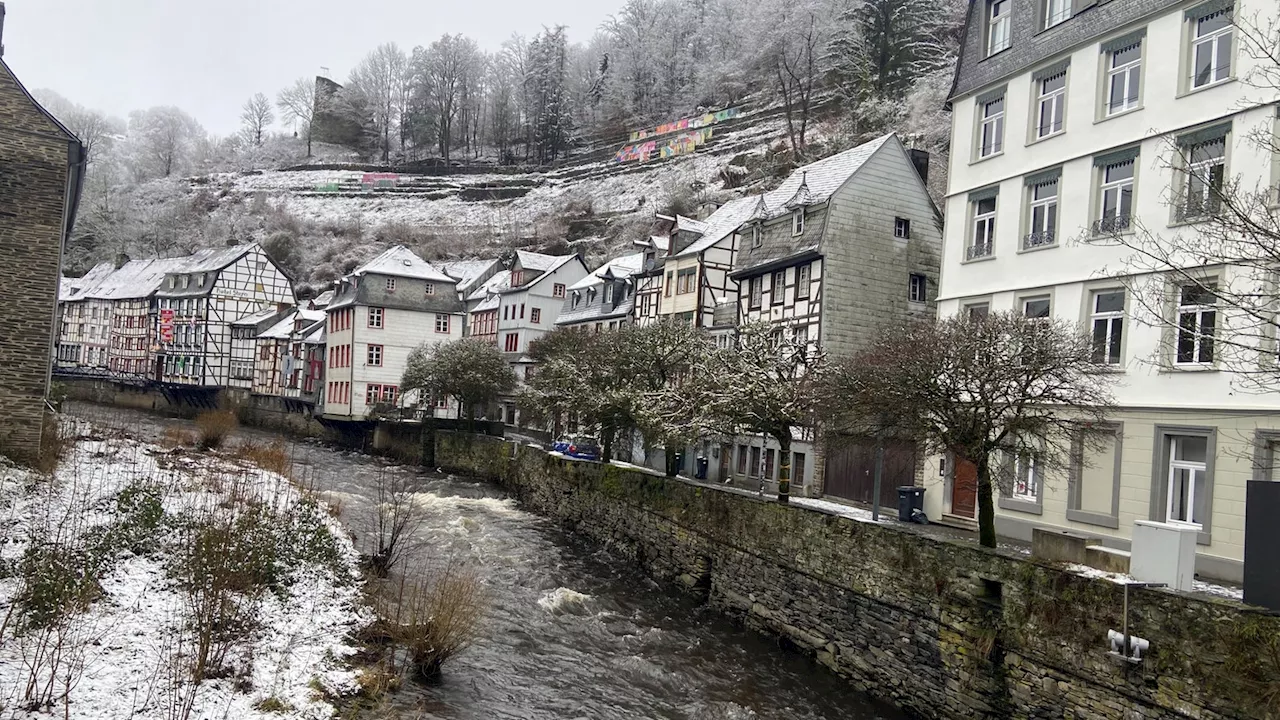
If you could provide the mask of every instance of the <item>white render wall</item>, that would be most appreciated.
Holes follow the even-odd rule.
[[[352,330],[333,334],[328,344],[352,343],[351,368],[340,368],[334,379],[351,380],[351,403],[349,407],[342,405],[327,405],[325,413],[346,415],[362,419],[367,413],[366,393],[368,384],[400,386],[409,353],[421,344],[433,345],[459,339],[463,336],[464,314],[450,314],[449,333],[435,332],[436,313],[384,308],[383,328],[368,328],[369,306],[356,306]],[[372,344],[383,345],[382,366],[368,366],[368,347]]]
[[[583,279],[588,273],[581,262],[570,260],[546,275],[537,277],[522,290],[501,295],[497,324],[498,329],[497,346],[505,352],[505,337],[512,332],[519,333],[519,343],[516,352],[527,353],[530,342],[555,329],[555,322],[564,304],[564,297],[554,297],[554,285],[563,284],[567,288]],[[540,322],[532,323],[532,311],[535,307],[540,310]],[[520,304],[525,306],[524,317],[520,317]],[[508,308],[508,317],[504,320],[504,308]],[[514,318],[510,313],[514,310]]]

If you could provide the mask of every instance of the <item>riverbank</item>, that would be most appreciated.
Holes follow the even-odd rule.
[[[8,611],[0,637],[0,702],[5,718],[47,717],[106,718],[329,718],[335,710],[331,699],[357,691],[356,674],[344,660],[356,651],[347,637],[368,622],[352,540],[322,505],[287,479],[287,459],[258,448],[258,454],[202,452],[180,444],[177,435],[164,444],[142,441],[119,428],[68,419],[65,456],[50,477],[7,465],[0,466],[1,557],[0,602]]]
[[[1130,589],[1104,578],[1088,577],[1011,552],[929,535],[907,525],[869,522],[610,465],[567,460],[536,448],[474,436],[439,433],[435,459],[445,468],[493,479],[521,499],[522,505],[635,562],[660,584],[689,591],[719,611],[817,660],[854,687],[925,718],[1085,716],[1116,719],[1182,717],[1262,719],[1276,717],[1280,684],[1280,617],[1235,602],[1152,589]],[[1137,663],[1111,655],[1107,632],[1125,627],[1126,606],[1129,631],[1150,643]]]

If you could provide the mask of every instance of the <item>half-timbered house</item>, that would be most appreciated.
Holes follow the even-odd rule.
[[[583,328],[598,332],[615,329],[633,322],[632,315],[635,299],[635,275],[642,270],[645,258],[645,253],[634,253],[611,260],[567,288],[567,296],[555,322],[556,326]]]
[[[742,240],[732,278],[738,284],[737,307],[738,323],[763,322],[829,356],[853,354],[879,327],[933,314],[941,250],[941,218],[925,187],[927,155],[906,149],[896,136],[891,134],[795,170],[777,189],[753,199],[753,209],[739,230]],[[792,448],[793,484],[869,502],[861,471],[846,469],[829,476],[823,488],[823,469],[812,442],[812,430],[799,431]],[[760,465],[768,469],[767,481],[776,481],[780,460],[768,462],[769,454],[779,452],[775,442],[765,445]],[[736,462],[735,472],[753,477],[759,468],[755,462]],[[752,452],[749,440],[740,439],[736,453],[745,458]],[[906,475],[895,484],[910,482],[915,467],[904,459]]]
[[[656,313],[647,317],[659,319],[672,319],[705,328],[712,326],[716,306],[723,300],[737,295],[737,283],[729,276],[733,269],[739,244],[738,229],[754,210],[754,198],[737,198],[727,202],[702,221],[677,216],[669,229],[668,252],[661,260],[661,289],[657,299]],[[652,283],[646,283],[646,295],[652,295]]]
[[[395,246],[366,263],[338,282],[327,311],[324,410],[325,417],[344,420],[363,420],[379,410],[416,405],[417,396],[401,397],[400,384],[410,351],[422,345],[434,345],[463,337],[464,307],[457,290],[457,281],[404,247]]]
[[[155,326],[158,349],[155,359],[155,379],[163,383],[181,386],[208,388],[225,387],[229,383],[232,337],[231,322],[273,306],[284,307],[294,303],[291,281],[256,243],[223,249],[202,251],[190,257],[168,273],[157,295]]]
[[[229,364],[228,386],[256,392],[255,385],[255,377],[258,354],[258,337],[292,311],[287,309],[281,310],[274,306],[239,318],[231,323],[230,359]]]
[[[669,247],[670,238],[666,236],[650,236],[649,238],[633,241],[643,256],[641,270],[633,275],[635,300],[633,304],[632,319],[637,325],[648,325],[657,320],[660,300],[662,293],[663,266]]]
[[[99,338],[99,330],[106,330],[98,316],[102,309],[100,303],[89,301],[88,294],[115,270],[111,263],[100,263],[92,268],[81,278],[63,278],[59,288],[59,305],[54,366],[59,372],[68,373],[93,372],[98,366],[107,364],[105,348],[109,342],[105,334]],[[106,323],[109,328],[110,310],[108,306]]]
[[[316,330],[318,325],[323,326],[326,314],[324,310],[300,308],[289,311],[278,317],[277,321],[258,335],[256,339],[257,350],[254,368],[253,392],[257,394],[272,395],[295,398],[300,397],[310,370],[303,340]]]

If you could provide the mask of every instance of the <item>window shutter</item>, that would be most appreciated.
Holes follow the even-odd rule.
[[[1141,43],[1145,39],[1146,33],[1145,27],[1136,31],[1111,39],[1100,44],[1100,53],[1114,53]]]
[[[989,102],[1002,98],[1006,93],[1007,85],[1002,85],[976,96],[976,102],[979,107]]]
[[[1024,183],[1026,187],[1031,187],[1060,179],[1061,173],[1061,167],[1056,167],[1028,175],[1024,177]]]

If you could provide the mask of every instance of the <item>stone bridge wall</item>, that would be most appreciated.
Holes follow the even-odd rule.
[[[499,481],[532,510],[556,520],[642,566],[655,578],[702,595],[712,606],[806,654],[848,680],[852,686],[925,718],[1013,717],[1018,718],[1275,718],[1280,687],[1280,618],[1235,603],[1154,590],[1130,590],[1130,622],[1133,633],[1150,641],[1150,652],[1140,665],[1123,664],[1108,654],[1107,630],[1122,628],[1123,587],[1108,581],[1083,577],[1011,552],[989,550],[962,540],[938,539],[907,526],[874,524],[615,466],[571,461],[531,447],[469,435],[437,433],[435,460],[441,467]]]

